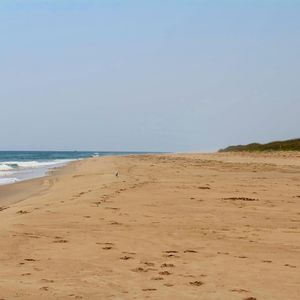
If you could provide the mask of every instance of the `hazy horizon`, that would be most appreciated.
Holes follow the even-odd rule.
[[[2,39],[0,50],[0,109],[0,150],[123,151],[161,151],[172,152],[213,151],[230,145],[298,138],[300,125],[300,59],[300,1],[207,1],[177,0],[155,1],[31,0],[2,0],[0,4],[0,30]]]

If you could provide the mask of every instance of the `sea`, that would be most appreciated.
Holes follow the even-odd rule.
[[[92,157],[137,154],[143,154],[146,152],[123,152],[83,151],[85,152],[77,151],[0,151],[0,185],[12,184],[17,182],[31,179],[46,176],[50,170],[63,166],[73,161],[79,160]]]

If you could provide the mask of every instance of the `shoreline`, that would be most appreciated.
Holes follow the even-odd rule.
[[[281,154],[267,156],[208,153],[204,154],[179,154],[168,154],[116,156],[91,158],[73,162],[52,172],[49,176],[0,187],[1,207],[5,206],[5,210],[0,210],[0,262],[0,296],[5,299],[21,298],[25,300],[106,299],[199,299],[199,295],[208,300],[279,299],[293,300],[299,295],[300,215],[299,193],[300,171],[300,154]],[[119,177],[114,176],[118,169]]]
[[[58,176],[60,171],[62,172],[64,168],[66,168],[72,164],[78,161],[71,161],[65,165],[58,167],[50,168],[43,176],[26,179],[21,181],[8,184],[4,184],[0,185],[0,196],[1,194],[0,202],[0,206],[12,204],[25,200],[30,197],[39,193],[48,188],[53,177]]]
[[[45,162],[41,161],[34,161],[35,164],[41,164],[40,166],[28,167],[23,167],[18,169],[14,169],[2,171],[2,175],[0,178],[0,187],[8,185],[15,184],[22,182],[45,177],[53,170],[63,167],[72,162],[77,160],[64,160],[60,161],[54,161],[50,162],[50,161]],[[26,164],[30,163],[30,161],[18,161],[14,164]],[[5,174],[6,171],[9,174]]]
[[[75,161],[96,157],[100,157],[121,156],[151,154],[144,152],[107,152],[103,151],[93,152],[89,152],[51,151],[7,151],[1,152],[0,150],[0,186],[13,184],[47,176],[47,174],[53,170],[63,167]],[[1,153],[5,154],[1,160]]]
[[[80,162],[107,157],[109,158],[120,157],[125,157],[139,155],[145,155],[143,154],[123,154],[118,155],[109,155],[93,157],[89,157],[70,161],[61,166],[49,168],[45,175],[28,179],[22,180],[18,182],[11,183],[5,184],[0,185],[0,208],[4,204],[13,204],[25,200],[30,197],[39,193],[46,190],[51,186],[51,182],[53,182],[57,176],[63,175],[75,170],[76,169],[76,165],[80,165]],[[147,154],[148,155],[156,155],[155,153]]]

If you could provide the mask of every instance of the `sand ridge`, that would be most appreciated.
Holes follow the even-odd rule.
[[[46,178],[30,181],[22,193],[21,183],[0,188],[0,299],[189,299],[228,300],[296,299],[300,293],[300,153],[258,154],[221,153],[212,154],[141,155],[137,156],[94,158],[73,163]],[[119,177],[114,176],[119,170]]]

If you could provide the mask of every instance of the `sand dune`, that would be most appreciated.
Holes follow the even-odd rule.
[[[143,299],[272,300],[294,300],[299,298],[300,292],[300,153],[254,154],[223,153],[219,154],[197,154],[153,155],[95,158],[72,163],[46,178],[0,187],[0,299],[89,299]],[[119,177],[114,176],[118,169]]]

